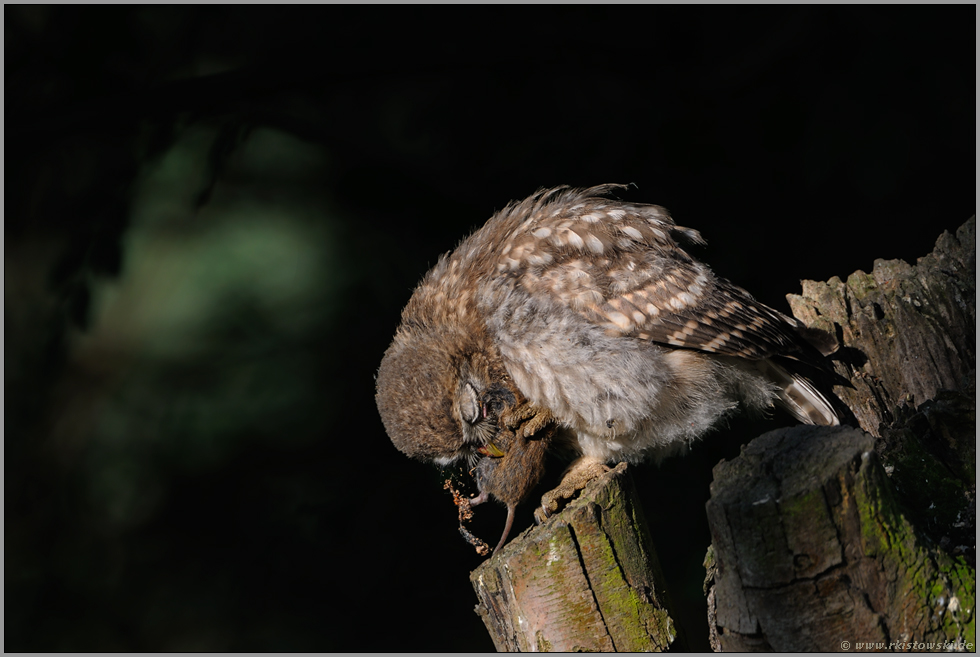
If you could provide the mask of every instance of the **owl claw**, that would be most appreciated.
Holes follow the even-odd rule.
[[[581,459],[570,466],[559,485],[554,489],[545,493],[542,497],[542,504],[534,513],[536,522],[540,524],[557,512],[590,483],[610,471],[609,467],[600,462],[585,459]]]
[[[526,401],[518,405],[510,408],[501,415],[501,420],[504,426],[513,431],[519,438],[529,438],[543,429],[555,419],[548,409],[540,408]]]

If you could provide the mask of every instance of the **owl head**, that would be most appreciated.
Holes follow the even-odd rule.
[[[486,347],[436,330],[407,327],[403,324],[385,355],[378,371],[376,400],[385,429],[396,447],[410,457],[433,461],[443,466],[460,459],[474,463],[480,455],[503,456],[494,441],[499,433],[499,418],[502,412],[517,403],[519,394],[500,363]]]

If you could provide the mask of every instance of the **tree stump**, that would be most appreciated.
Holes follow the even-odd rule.
[[[975,649],[975,346],[976,342],[975,219],[971,218],[953,234],[943,233],[932,252],[912,266],[902,261],[876,260],[872,275],[857,271],[844,282],[835,277],[824,283],[803,280],[803,295],[788,295],[794,314],[809,326],[835,332],[842,345],[836,368],[854,387],[836,389],[863,429],[799,427],[770,432],[752,442],[735,461],[717,465],[707,510],[713,543],[708,560],[709,622],[715,650],[838,650]]]
[[[899,509],[887,477],[874,451],[874,437],[854,428],[801,426],[773,431],[753,440],[734,461],[718,464],[707,510],[714,551],[713,625],[716,631],[714,649],[726,651],[838,651],[859,648],[858,643],[898,649],[898,642],[945,642],[952,646],[975,642],[975,572],[962,557],[955,559],[920,540]]]
[[[875,260],[871,275],[859,270],[850,275],[845,283],[835,276],[826,282],[802,281],[803,295],[786,295],[794,315],[808,326],[835,333],[843,347],[835,369],[855,387],[835,389],[839,397],[848,405],[864,430],[876,437],[883,435],[881,425],[893,422],[895,406],[933,399],[940,390],[962,390],[975,376],[976,317],[975,216],[958,228],[955,235],[945,232],[939,237],[933,252],[919,259],[915,267],[901,260]]]
[[[590,485],[560,513],[539,526],[527,530],[470,574],[479,602],[475,609],[486,625],[498,651],[647,651],[667,649],[675,640],[678,632],[669,612],[669,602],[654,547],[625,462]]]

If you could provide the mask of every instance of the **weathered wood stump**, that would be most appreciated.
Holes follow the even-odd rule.
[[[735,460],[718,464],[707,509],[714,550],[714,588],[711,592],[715,649],[727,651],[842,651],[864,642],[880,643],[919,641],[974,642],[975,572],[962,557],[955,559],[918,538],[911,524],[903,516],[876,455],[873,437],[853,427],[794,427],[770,432],[751,442]]]
[[[975,360],[976,326],[975,218],[940,237],[933,252],[912,266],[902,261],[876,261],[872,275],[857,271],[845,281],[803,282],[803,295],[788,295],[794,314],[810,326],[835,332],[843,347],[835,367],[854,387],[836,389],[863,429],[799,427],[772,432],[753,441],[735,461],[718,464],[707,509],[713,544],[709,557],[709,621],[712,645],[717,650],[791,650],[906,649],[940,643],[939,649],[974,650],[975,646]]]
[[[654,547],[625,464],[621,464],[606,475],[587,486],[578,499],[539,527],[530,528],[471,573],[470,578],[480,602],[475,609],[486,625],[498,651],[647,651],[667,649],[676,639],[677,631],[669,612],[669,602]]]
[[[864,430],[876,437],[882,436],[881,425],[893,422],[895,406],[933,399],[940,390],[960,390],[976,376],[976,315],[975,218],[971,218],[953,234],[945,231],[937,241],[933,252],[919,259],[915,267],[901,260],[876,260],[871,274],[856,270],[844,283],[836,276],[826,282],[802,281],[803,295],[786,295],[794,315],[809,326],[835,333],[843,347],[835,369],[855,387],[835,389],[839,397],[849,406]]]

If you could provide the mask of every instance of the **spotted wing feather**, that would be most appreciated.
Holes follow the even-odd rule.
[[[688,255],[675,238],[696,242],[701,239],[696,231],[675,225],[666,210],[658,206],[622,203],[597,196],[610,191],[614,185],[586,190],[551,191],[500,213],[501,223],[519,210],[524,221],[513,226],[497,254],[496,274],[514,276],[529,293],[556,299],[614,335],[630,336],[672,346],[752,359],[799,352],[801,340],[787,317],[753,299],[748,292],[715,275],[707,266]]]

